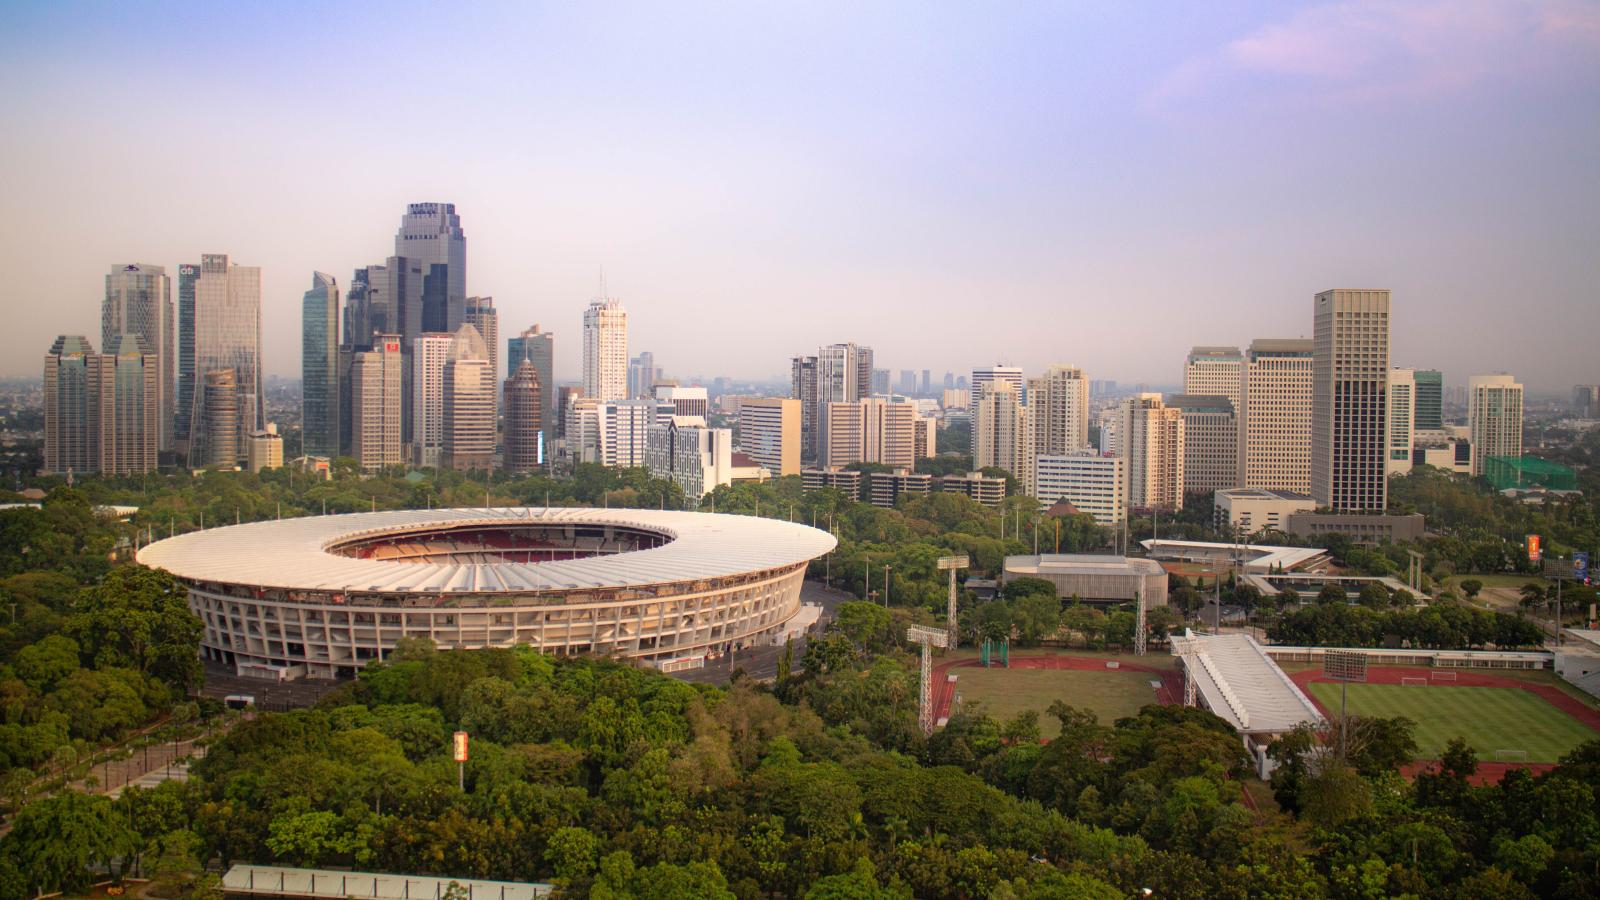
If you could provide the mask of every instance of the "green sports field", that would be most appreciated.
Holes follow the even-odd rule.
[[[1023,711],[1031,709],[1039,713],[1041,736],[1048,739],[1059,734],[1059,723],[1044,712],[1058,698],[1075,707],[1093,710],[1102,724],[1110,724],[1117,718],[1135,715],[1142,706],[1157,702],[1157,693],[1150,683],[1160,677],[1152,673],[1112,670],[1020,669],[960,667],[949,671],[958,676],[956,689],[964,706],[978,701],[986,714],[1002,723]]]
[[[1448,741],[1461,736],[1478,752],[1481,761],[1495,761],[1497,750],[1526,750],[1528,762],[1552,762],[1581,743],[1598,737],[1594,731],[1531,692],[1513,688],[1467,687],[1440,685],[1412,686],[1381,684],[1351,684],[1348,689],[1349,714],[1382,717],[1404,716],[1416,723],[1415,733],[1419,759],[1438,759]],[[1326,709],[1338,714],[1341,688],[1337,683],[1313,682],[1309,689]]]

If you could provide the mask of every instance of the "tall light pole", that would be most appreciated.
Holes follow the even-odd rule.
[[[888,608],[890,604],[890,584],[889,575],[891,567],[888,563],[884,565],[884,581],[885,587],[884,591],[885,603],[885,608]]]
[[[958,568],[967,568],[969,564],[969,556],[955,556],[941,557],[937,562],[938,569],[949,571],[949,585],[947,619],[948,646],[955,649],[958,645],[957,592],[956,573]]]

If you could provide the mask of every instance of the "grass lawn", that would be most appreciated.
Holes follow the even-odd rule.
[[[1496,761],[1497,750],[1526,750],[1528,762],[1552,762],[1581,743],[1596,737],[1595,732],[1533,694],[1519,689],[1435,685],[1421,686],[1354,684],[1349,686],[1349,713],[1381,717],[1404,716],[1417,723],[1414,733],[1420,759],[1439,759],[1448,740],[1463,736],[1484,761]],[[1315,682],[1309,688],[1323,706],[1337,714],[1341,687],[1336,683]]]
[[[1093,710],[1102,724],[1110,725],[1117,718],[1135,715],[1142,706],[1158,701],[1150,682],[1158,677],[1151,673],[1124,671],[979,668],[959,668],[951,671],[959,676],[955,687],[964,706],[979,701],[987,715],[1003,723],[1023,711],[1034,710],[1040,714],[1040,728],[1043,738],[1054,738],[1059,732],[1059,723],[1044,712],[1054,700],[1060,699],[1075,707]]]

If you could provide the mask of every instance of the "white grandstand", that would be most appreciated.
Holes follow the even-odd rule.
[[[1172,654],[1179,656],[1186,674],[1186,702],[1198,702],[1236,728],[1263,778],[1271,773],[1264,750],[1276,736],[1289,732],[1302,723],[1322,724],[1326,720],[1315,705],[1249,634],[1207,634],[1190,631],[1172,641]]]
[[[527,645],[558,654],[596,653],[657,659],[679,658],[763,642],[780,631],[800,610],[800,588],[808,562],[834,549],[834,537],[808,526],[755,517],[644,510],[553,508],[487,508],[397,511],[288,519],[211,529],[156,542],[139,551],[139,562],[171,572],[188,586],[190,606],[206,625],[200,646],[206,657],[233,664],[240,673],[276,678],[348,676],[407,637],[428,637],[444,648]]]

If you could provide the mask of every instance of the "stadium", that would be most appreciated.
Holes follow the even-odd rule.
[[[382,659],[402,638],[430,638],[442,649],[527,645],[556,655],[602,654],[662,661],[764,642],[801,610],[801,586],[808,563],[835,548],[833,536],[808,526],[754,517],[669,511],[560,508],[486,508],[394,511],[275,520],[198,531],[153,543],[138,553],[140,563],[167,571],[187,586],[189,607],[205,623],[200,652],[207,659],[232,665],[239,674],[278,679],[351,677],[369,661]]]

